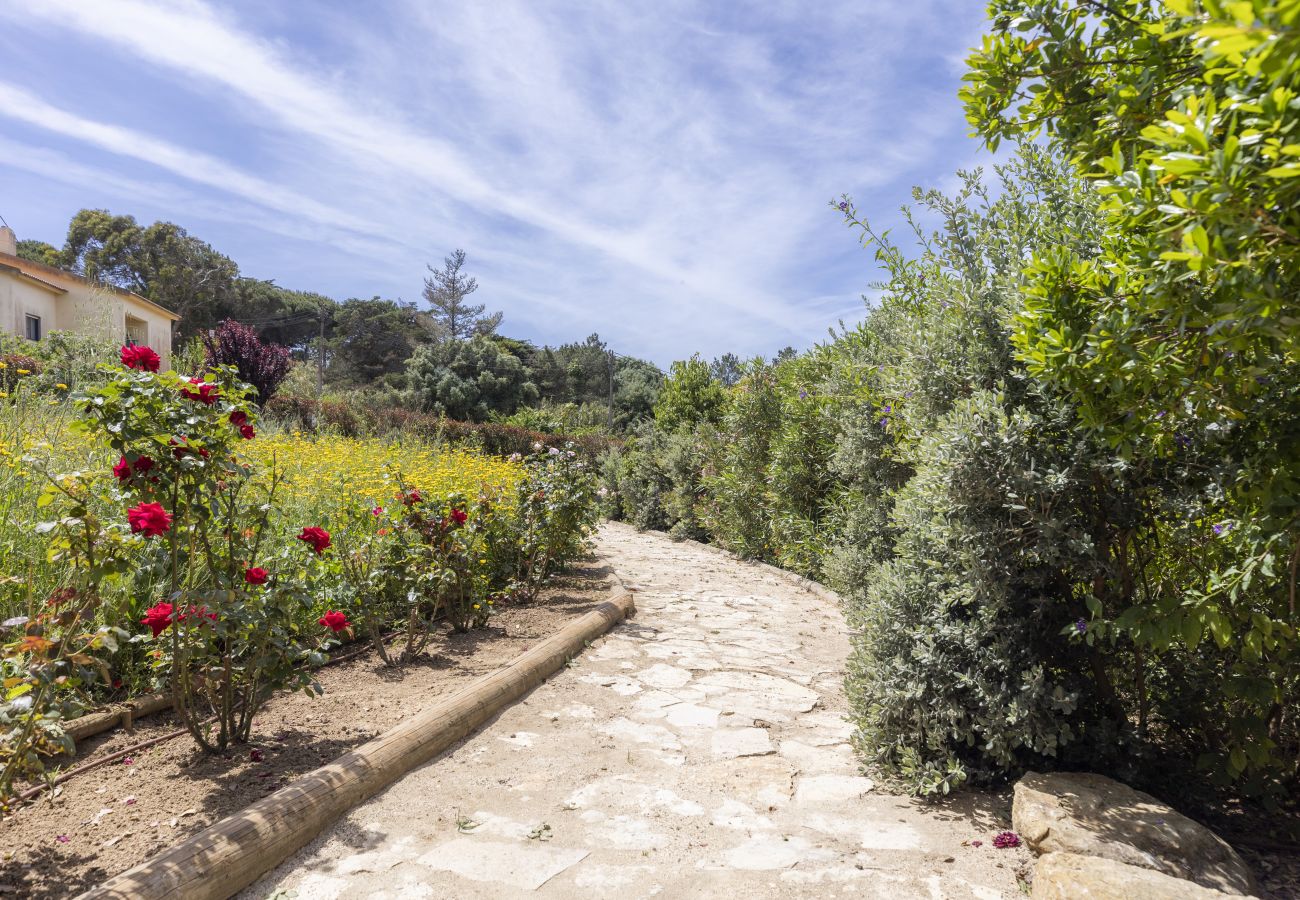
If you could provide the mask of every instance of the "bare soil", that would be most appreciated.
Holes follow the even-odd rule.
[[[530,605],[504,608],[483,629],[459,635],[445,631],[432,640],[425,656],[399,671],[383,667],[374,651],[318,670],[317,679],[326,692],[319,699],[296,693],[274,697],[257,717],[252,743],[232,747],[224,757],[202,753],[184,734],[124,759],[73,777],[55,791],[0,821],[0,895],[46,898],[71,896],[135,865],[375,737],[441,697],[502,666],[606,598],[611,590],[608,571],[593,562],[577,566]],[[83,741],[65,769],[104,757],[182,726],[170,712],[141,719],[130,733],[118,729]]]

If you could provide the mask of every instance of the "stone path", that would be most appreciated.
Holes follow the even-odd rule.
[[[250,898],[433,898],[578,897],[753,898],[837,895],[892,898],[990,898],[1018,896],[1014,872],[1028,860],[1022,851],[998,851],[990,843],[1005,801],[972,793],[938,810],[886,792],[861,775],[850,749],[841,678],[848,645],[842,618],[832,603],[793,584],[774,570],[619,525],[605,525],[598,550],[637,594],[638,615],[597,642],[570,666],[445,757],[417,770],[362,806],[243,894]]]

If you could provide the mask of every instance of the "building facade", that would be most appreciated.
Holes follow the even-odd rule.
[[[170,366],[173,326],[180,316],[134,293],[97,283],[67,271],[17,257],[17,237],[9,227],[0,227],[0,330],[38,341],[54,330],[73,332],[112,342],[148,345],[160,354],[165,368]]]

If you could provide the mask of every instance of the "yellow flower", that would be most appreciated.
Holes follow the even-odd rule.
[[[68,390],[68,385],[64,383],[58,383],[55,388],[62,390]]]
[[[30,370],[20,368],[16,370],[18,375],[27,375],[31,374]]]

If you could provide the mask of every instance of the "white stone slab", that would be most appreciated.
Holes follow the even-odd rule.
[[[797,779],[795,789],[795,801],[797,805],[822,808],[842,805],[859,799],[874,788],[874,782],[867,777],[830,774],[806,776]]]
[[[538,844],[532,846],[514,842],[489,841],[472,838],[459,838],[436,847],[414,861],[430,869],[449,872],[475,881],[504,883],[523,890],[536,890],[552,878],[589,855],[587,849],[559,847]]]
[[[760,728],[725,728],[713,732],[711,748],[714,756],[726,759],[750,756],[761,756],[776,753],[767,730]]]
[[[666,711],[666,720],[669,725],[680,728],[716,728],[718,723],[719,711],[715,709],[684,703],[669,707]]]

